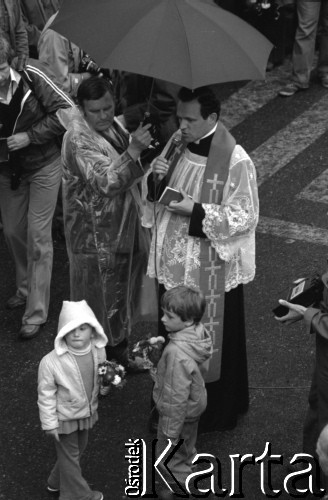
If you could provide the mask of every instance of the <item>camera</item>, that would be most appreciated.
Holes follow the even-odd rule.
[[[151,124],[151,126],[149,129],[149,131],[152,137],[151,145],[149,145],[153,148],[157,148],[160,147],[159,133],[159,129],[158,125],[152,118],[150,113],[146,111],[143,118],[142,125],[143,126],[148,125],[146,124]]]
[[[103,72],[102,71],[102,70],[97,64],[88,54],[84,53],[83,57],[81,59],[79,66],[79,71],[82,72],[88,72],[93,75],[98,75]]]
[[[315,273],[311,276],[306,278],[302,278],[297,280],[293,282],[289,290],[288,295],[286,300],[289,302],[301,305],[308,307],[312,305],[316,308],[322,299],[324,286],[321,277],[319,273]],[[276,317],[281,317],[287,314],[289,310],[287,306],[280,305],[272,310]]]
[[[160,154],[164,146],[159,139],[159,127],[157,123],[153,119],[148,111],[146,111],[143,117],[142,126],[149,124],[151,124],[149,131],[152,137],[151,143],[148,148],[141,153],[140,158],[142,165],[149,164],[155,158]]]
[[[87,72],[89,73],[93,76],[97,76],[101,75],[103,78],[109,82],[111,89],[112,92],[114,93],[113,83],[111,79],[110,70],[106,68],[102,68],[97,65],[97,64],[88,54],[84,53],[79,65],[79,72],[82,73]]]

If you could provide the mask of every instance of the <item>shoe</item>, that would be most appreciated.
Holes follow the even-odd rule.
[[[51,487],[49,484],[46,486],[46,490],[50,495],[55,496],[59,496],[60,492],[60,490],[56,488]]]
[[[103,500],[104,498],[103,494],[101,492],[97,491],[93,491],[92,494],[93,492],[92,498],[91,496],[92,500]]]
[[[23,324],[19,332],[19,338],[23,340],[29,340],[37,336],[40,332],[42,325],[38,325],[26,324],[24,326]]]
[[[321,78],[321,83],[323,87],[328,89],[328,75]]]
[[[9,299],[6,304],[6,308],[9,309],[14,309],[23,306],[25,306],[26,302],[26,297],[24,297],[20,296],[16,294],[10,298]]]
[[[295,83],[291,83],[287,85],[284,88],[279,91],[279,95],[284,97],[288,97],[292,96],[296,93],[301,90],[307,90],[308,87],[301,87],[299,86]]]

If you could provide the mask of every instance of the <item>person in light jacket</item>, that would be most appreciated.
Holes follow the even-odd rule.
[[[207,398],[205,383],[203,377],[207,370],[212,351],[212,338],[201,322],[205,309],[205,299],[201,291],[183,286],[179,286],[164,292],[161,302],[163,312],[162,321],[170,340],[164,350],[153,375],[154,380],[153,397],[159,416],[157,436],[157,457],[161,454],[168,444],[168,438],[174,444],[178,443],[179,439],[183,439],[183,443],[174,455],[170,461],[170,470],[180,485],[184,487],[185,481],[191,472],[192,461],[196,453],[195,448],[199,418],[206,408]],[[173,492],[164,490],[165,498],[175,498]],[[163,475],[167,472],[164,466]],[[169,489],[175,489],[172,484]]]
[[[98,365],[106,360],[105,346],[107,342],[107,337],[86,300],[77,302],[64,301],[59,318],[58,331],[55,341],[54,350],[42,358],[39,366],[38,381],[38,403],[41,425],[46,434],[54,438],[57,455],[57,461],[49,476],[47,488],[48,492],[53,493],[60,492],[60,499],[77,498],[88,500],[102,500],[103,496],[101,492],[91,490],[88,484],[82,475],[80,465],[80,458],[87,444],[89,431],[98,420],[97,409],[99,388]]]

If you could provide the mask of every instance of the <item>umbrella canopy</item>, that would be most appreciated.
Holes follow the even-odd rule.
[[[51,27],[88,52],[101,66],[148,76],[160,79],[193,89],[203,85],[232,81],[264,78],[267,61],[272,45],[263,35],[238,17],[219,7],[210,0],[95,0],[64,0],[57,17]]]

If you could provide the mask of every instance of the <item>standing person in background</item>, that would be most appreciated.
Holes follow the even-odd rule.
[[[74,104],[51,80],[39,63],[27,64],[24,71],[18,72],[11,67],[11,48],[5,36],[0,36],[0,121],[1,125],[0,158],[0,205],[5,239],[14,260],[16,268],[16,293],[7,301],[7,307],[13,309],[25,305],[25,310],[19,335],[21,339],[30,339],[36,336],[47,319],[49,305],[53,252],[51,227],[62,173],[61,165],[59,137],[64,131],[56,115],[58,109],[70,107]]]
[[[279,95],[285,97],[289,97],[301,90],[305,90],[309,88],[310,78],[314,57],[317,30],[320,24],[320,32],[319,55],[317,69],[318,76],[323,87],[328,88],[328,2],[325,0],[297,0],[297,6],[298,26],[296,32],[293,51],[292,60],[293,69],[292,80],[286,87],[279,91]]]
[[[39,59],[44,65],[48,67],[56,79],[56,83],[64,90],[74,98],[76,97],[77,88],[83,80],[90,78],[91,73],[85,70],[81,69],[81,65],[84,54],[82,50],[63,36],[49,27],[57,16],[57,11],[47,22],[40,36],[38,43],[38,47]]]
[[[77,46],[71,42],[66,38],[50,28],[49,27],[59,12],[55,12],[49,19],[45,25],[38,40],[38,55],[39,59],[49,70],[54,76],[57,85],[67,93],[75,100],[77,89],[81,82],[91,76],[91,73],[81,68],[83,57],[83,51]],[[55,233],[59,238],[64,239],[63,211],[62,200],[62,191],[60,188],[54,219],[54,227]]]
[[[0,31],[4,32],[7,36],[14,53],[12,65],[18,72],[24,69],[26,61],[29,55],[28,41],[27,32],[23,20],[19,0],[0,0]]]
[[[294,304],[283,300],[279,300],[280,304],[288,308],[288,313],[281,317],[276,317],[277,321],[286,326],[295,322],[303,320],[308,333],[315,335],[315,363],[310,390],[308,397],[308,407],[303,427],[303,446],[302,452],[319,458],[322,474],[320,486],[328,491],[328,271],[322,275],[323,289],[323,293],[315,305],[309,307],[305,307],[299,304]],[[328,500],[328,494],[325,494],[324,500]]]
[[[63,114],[62,121],[67,123],[67,131],[64,137],[62,150],[63,168],[63,201],[65,234],[70,266],[70,292],[72,300],[86,299],[104,330],[109,340],[108,358],[114,357],[127,367],[128,363],[128,338],[131,331],[132,310],[135,294],[139,292],[139,277],[146,264],[148,248],[144,241],[148,233],[141,226],[139,216],[141,202],[138,182],[144,177],[144,169],[138,161],[141,152],[149,146],[152,138],[148,130],[150,124],[144,127],[140,126],[132,134],[129,143],[129,135],[114,117],[115,111],[110,82],[94,76],[82,82],[77,91],[77,97],[79,108]]]
[[[259,210],[255,168],[251,160],[241,146],[237,145],[234,139],[219,120],[220,104],[209,87],[202,87],[192,91],[184,88],[179,91],[177,113],[181,128],[175,136],[177,144],[170,158],[165,158],[170,142],[152,165],[152,172],[148,178],[148,200],[158,200],[166,186],[180,191],[181,201],[171,201],[169,205],[157,204],[144,215],[143,222],[147,227],[154,227],[147,272],[150,277],[156,277],[160,285],[160,295],[166,290],[179,285],[184,285],[202,289],[208,304],[203,322],[213,337],[214,351],[207,379],[208,406],[200,421],[200,430],[205,431],[226,430],[236,426],[238,415],[246,412],[249,404],[244,314],[243,285],[253,280],[255,273],[255,232]]]
[[[37,59],[38,57],[37,47],[41,32],[49,18],[59,9],[62,0],[20,0],[23,17],[28,37],[28,41],[30,57]]]

